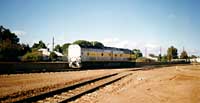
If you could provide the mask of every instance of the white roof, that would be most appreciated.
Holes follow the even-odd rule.
[[[55,51],[53,52],[58,56],[64,56],[62,53]]]
[[[43,55],[48,56],[50,55],[50,51],[47,50],[49,49],[42,48],[37,50],[40,51],[41,51]],[[56,51],[52,51],[58,56],[65,56],[61,53]]]
[[[50,51],[49,53],[48,49],[42,48],[37,50],[40,51],[41,51],[43,55],[48,56],[50,55]]]
[[[156,57],[147,56],[146,58],[151,59],[157,61],[158,61],[158,58]]]

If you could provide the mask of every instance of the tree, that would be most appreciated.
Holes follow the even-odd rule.
[[[74,44],[78,44],[80,46],[85,48],[92,47],[92,43],[88,41],[84,40],[78,40],[72,43]]]
[[[188,55],[186,51],[185,50],[183,51],[182,52],[180,56],[181,59],[188,59]]]
[[[59,44],[55,46],[54,51],[56,51],[62,53],[62,48]]]
[[[31,62],[33,62],[42,61],[43,59],[42,53],[38,51],[34,51],[32,52],[28,52],[22,57],[22,61]]]
[[[143,56],[140,50],[138,49],[133,49],[132,52],[134,54],[134,58],[136,58],[136,59]]]
[[[164,55],[163,57],[162,55],[161,62],[167,62],[167,55]]]
[[[190,57],[191,59],[196,58],[198,57],[195,55],[191,55]]]
[[[43,48],[47,48],[45,44],[41,39],[39,42],[40,43],[34,43],[32,47],[33,50],[34,48],[37,49]]]
[[[65,55],[67,55],[68,51],[69,44],[70,45],[72,44],[70,43],[66,43],[62,45],[62,53]]]
[[[173,59],[177,59],[178,57],[177,49],[175,47],[171,46],[172,47],[168,48],[167,53],[167,57],[168,61],[171,61]]]
[[[55,52],[51,52],[49,57],[51,57],[49,58],[53,61],[57,60],[57,56],[58,57]]]
[[[3,61],[14,61],[18,60],[18,56],[20,56],[20,52],[22,49],[21,45],[19,43],[19,38],[13,33],[11,33],[9,29],[6,29],[2,26],[0,26],[0,60]]]
[[[159,54],[158,59],[158,61],[162,61],[162,56],[163,55]]]
[[[95,41],[91,41],[91,42],[84,40],[78,40],[74,42],[73,43],[73,44],[77,44],[82,47],[85,48],[104,48],[104,46],[101,42]]]
[[[158,57],[154,54],[150,53],[149,56],[152,57]]]
[[[18,36],[13,33],[11,33],[9,29],[6,29],[2,26],[0,26],[0,43],[1,43],[6,40],[10,40],[11,42],[11,44],[18,44],[19,42],[19,38],[17,37]]]
[[[31,52],[31,49],[28,44],[23,44],[22,42],[21,47],[22,49],[20,53],[22,53],[19,55],[23,55],[27,53],[27,52]]]
[[[92,41],[90,42],[94,48],[104,48],[104,45],[100,42],[96,41]]]

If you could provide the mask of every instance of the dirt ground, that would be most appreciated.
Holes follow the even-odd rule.
[[[65,85],[84,79],[96,78],[96,76],[100,76],[105,74],[117,72],[122,70],[120,69],[112,69],[108,70],[108,69],[106,70],[90,70],[80,71],[62,72],[56,72],[42,73],[38,73],[20,74],[2,75],[0,75],[0,98],[7,96],[11,96],[26,95],[26,92],[29,91],[28,93],[32,93],[37,92],[47,91],[51,89],[55,88],[59,86],[62,87]]]
[[[81,97],[81,98],[74,101],[72,102],[83,103],[200,103],[200,65],[187,65],[183,66],[176,66],[159,68],[150,70],[142,71],[132,71],[133,75],[132,75],[112,84],[105,87],[97,91]]]

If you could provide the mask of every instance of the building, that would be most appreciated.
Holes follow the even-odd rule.
[[[200,57],[195,58],[191,59],[190,58],[190,62],[193,62],[200,63]]]
[[[40,49],[37,50],[41,52],[42,52],[43,58],[43,60],[47,61],[48,60],[49,60],[50,51],[48,49],[42,48]]]
[[[158,57],[154,56],[155,57],[149,56],[145,57],[147,58],[154,61],[158,61]]]
[[[43,57],[43,61],[44,59],[45,61],[50,59],[49,58],[51,51],[50,53],[49,49],[42,48],[37,51],[43,52],[42,53]],[[56,51],[52,51],[57,55],[57,60],[62,60],[62,57],[65,56],[61,53]]]

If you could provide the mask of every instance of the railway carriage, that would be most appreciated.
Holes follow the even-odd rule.
[[[83,48],[76,44],[72,44],[74,45],[70,45],[68,49],[68,57],[69,67],[73,68],[90,67],[97,67],[95,68],[104,67],[127,67],[134,66],[135,63],[131,61],[131,50],[127,49],[117,48],[110,47],[98,48]]]

